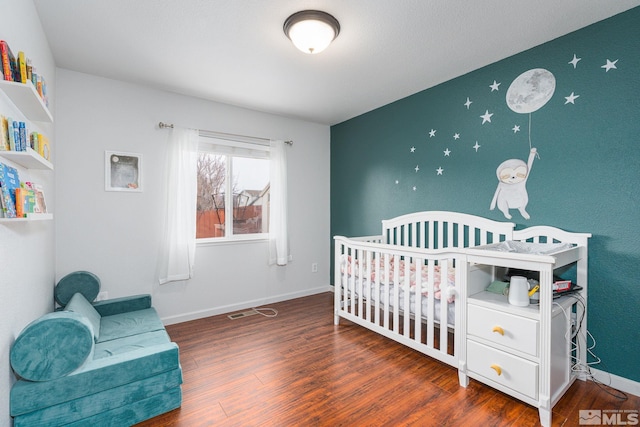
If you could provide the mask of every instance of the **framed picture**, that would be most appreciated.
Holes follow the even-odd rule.
[[[112,191],[142,192],[142,155],[133,153],[109,151],[105,151],[105,191]]]

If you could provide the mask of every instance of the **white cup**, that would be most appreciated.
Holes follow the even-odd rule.
[[[529,305],[529,297],[528,293],[529,289],[529,285],[528,281],[526,277],[518,276],[511,276],[510,282],[508,300],[511,305],[520,306],[524,307]]]

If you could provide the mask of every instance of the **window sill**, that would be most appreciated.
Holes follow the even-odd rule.
[[[232,244],[244,244],[257,243],[268,242],[268,236],[266,233],[261,235],[243,236],[235,236],[231,238],[214,238],[196,239],[196,246],[214,246]]]

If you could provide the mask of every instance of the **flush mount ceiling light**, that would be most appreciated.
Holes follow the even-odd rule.
[[[284,32],[296,47],[303,52],[309,54],[317,54],[324,50],[338,36],[340,29],[340,25],[336,18],[329,14],[321,11],[313,10],[304,10],[296,13],[288,17],[285,22],[283,28]]]

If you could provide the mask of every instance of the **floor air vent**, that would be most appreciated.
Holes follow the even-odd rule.
[[[235,313],[228,315],[228,318],[233,320],[236,319],[247,317],[253,315],[258,314],[256,310],[250,310],[248,311],[247,311]]]

